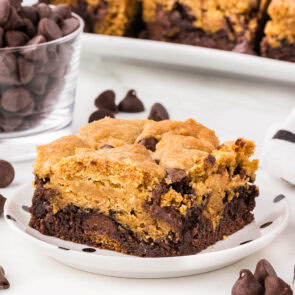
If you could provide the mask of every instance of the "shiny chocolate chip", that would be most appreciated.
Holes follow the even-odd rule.
[[[145,138],[139,141],[138,144],[143,145],[149,150],[153,151],[153,153],[156,149],[157,139],[156,139],[152,137],[148,138]]]
[[[5,276],[5,272],[2,266],[0,266],[0,290],[8,289],[10,287],[10,283],[9,282],[6,278]]]
[[[138,98],[136,93],[135,90],[129,90],[124,99],[119,103],[119,111],[124,112],[131,113],[135,113],[144,111],[144,106],[140,99]]]
[[[105,109],[102,109],[98,110],[92,113],[89,118],[88,122],[90,123],[94,121],[96,121],[102,119],[106,117],[115,118],[114,114],[110,111]]]
[[[176,168],[166,168],[166,177],[170,180],[175,183],[176,182],[180,182],[186,178],[187,178],[187,174],[185,170],[180,169]]]
[[[264,295],[263,288],[260,284],[255,278],[253,274],[252,274],[250,270],[245,269],[240,271],[239,279],[237,280],[232,289],[231,294],[234,295]]]
[[[13,181],[15,176],[15,172],[13,166],[8,162],[4,160],[0,160],[0,188],[4,188],[10,185]]]
[[[6,201],[6,198],[2,195],[0,193],[0,216],[2,216],[4,210],[4,206]]]
[[[265,292],[264,294],[267,295],[279,295],[277,294],[284,295],[292,295],[293,293],[290,286],[285,282],[281,279],[274,275],[267,276],[264,282]]]
[[[101,108],[109,110],[114,113],[118,112],[118,108],[116,104],[115,103],[115,97],[116,99],[115,92],[112,90],[107,90],[103,92],[96,98],[95,102],[95,106],[98,108]]]
[[[169,119],[169,115],[166,109],[163,105],[159,103],[155,103],[152,107],[150,113],[148,117],[148,119],[156,121],[168,120]]]
[[[261,259],[257,264],[254,275],[255,279],[263,284],[263,283],[267,276],[271,275],[276,276],[276,273],[274,269],[270,263],[265,259]]]

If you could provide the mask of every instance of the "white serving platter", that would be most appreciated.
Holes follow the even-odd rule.
[[[185,45],[155,41],[111,36],[99,35],[97,34],[83,33],[83,49],[84,53],[89,53],[101,56],[106,56],[114,58],[121,58],[152,63],[172,65],[177,67],[181,67],[214,72],[245,76],[255,78],[275,80],[290,83],[295,83],[295,64],[289,62],[279,61],[261,57],[200,47],[196,46]]]

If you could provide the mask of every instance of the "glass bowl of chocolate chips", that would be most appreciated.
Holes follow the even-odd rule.
[[[26,160],[33,157],[36,145],[45,143],[66,134],[70,133],[80,58],[81,38],[84,24],[80,17],[71,12],[71,8],[63,4],[52,6],[42,3],[24,7],[19,0],[0,0],[0,155],[4,155],[11,161]]]

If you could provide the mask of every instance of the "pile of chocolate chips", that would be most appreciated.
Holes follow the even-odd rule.
[[[113,90],[106,90],[97,97],[95,101],[95,106],[99,109],[92,113],[89,118],[89,123],[98,120],[102,119],[106,117],[115,118],[115,113],[122,112],[131,113],[135,113],[142,112],[145,110],[144,106],[142,102],[138,97],[135,90],[129,90],[123,100],[117,105],[115,104],[116,95]],[[159,103],[155,103],[152,107],[148,119],[156,121],[166,120],[169,119],[169,115],[167,111],[163,105]]]
[[[71,8],[63,4],[61,4],[53,8],[44,3],[31,6],[22,6],[21,1],[15,0],[0,0],[0,132],[11,132],[11,131],[31,128],[37,121],[44,118],[53,109],[56,102],[54,100],[62,88],[64,83],[63,78],[66,74],[72,51],[71,41],[61,44],[49,44],[37,46],[41,44],[58,39],[71,33],[78,29],[80,21],[72,16]],[[21,47],[16,50],[8,50],[13,47]],[[29,45],[31,47],[22,47]]]
[[[239,278],[233,287],[231,294],[234,295],[292,295],[293,292],[288,284],[278,277],[274,269],[270,263],[267,260],[263,259],[258,262],[255,270],[254,275],[250,270],[246,269],[241,270]]]

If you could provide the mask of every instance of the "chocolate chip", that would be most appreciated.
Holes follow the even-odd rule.
[[[13,217],[9,215],[6,215],[6,218],[15,222],[16,222],[16,219]]]
[[[25,205],[23,205],[22,208],[25,212],[30,212],[29,209],[29,207]]]
[[[46,90],[46,86],[48,82],[48,75],[44,74],[37,74],[27,86],[27,89],[32,92],[38,95],[44,95],[44,94]]]
[[[184,179],[188,177],[186,171],[181,169],[175,168],[167,168],[165,169],[166,173],[166,177],[170,180],[175,183],[176,182],[180,182],[184,180]]]
[[[85,248],[81,250],[84,252],[92,253],[96,252],[96,250],[92,248]]]
[[[32,38],[36,35],[36,31],[37,32],[35,27],[30,19],[26,18],[23,19],[24,24],[24,28],[27,35],[31,38]]]
[[[20,31],[10,30],[12,31],[6,31],[4,38],[7,47],[17,47],[25,45],[29,40],[29,37],[24,33]]]
[[[79,25],[79,21],[75,18],[68,18],[62,22],[61,27],[62,35],[65,36],[70,34],[78,29]]]
[[[262,228],[262,229],[267,227],[271,225],[273,222],[268,222],[263,224],[259,227],[261,228]]]
[[[154,161],[158,166],[160,164],[160,160],[158,159],[154,159]]]
[[[23,24],[24,24],[22,19],[17,12],[17,10],[13,7],[11,7],[11,11],[9,17],[7,21],[3,26],[4,29],[9,30],[14,30],[19,28],[23,26]]]
[[[10,15],[11,7],[9,0],[1,0],[0,5],[0,26],[4,25],[7,22]]]
[[[150,115],[149,113],[148,119],[156,121],[168,120],[169,119],[169,115],[167,111],[163,105],[159,103],[156,103],[152,106],[151,110]]]
[[[0,193],[0,216],[2,216],[4,210],[4,206],[6,201],[6,198],[2,195]]]
[[[47,61],[47,51],[46,46],[37,46],[39,45],[46,42],[46,41],[45,37],[41,35],[38,35],[32,39],[26,44],[27,46],[30,45],[29,48],[25,48],[21,53],[24,57],[28,59],[33,60]]]
[[[43,3],[40,3],[35,6],[35,7],[38,13],[40,21],[41,20],[44,18],[48,18],[49,17],[51,13],[51,9],[47,4]]]
[[[94,121],[96,121],[102,119],[106,117],[115,118],[114,114],[110,111],[105,109],[101,109],[99,110],[98,110],[94,112],[90,115],[89,120],[88,122],[90,123]]]
[[[114,148],[114,146],[106,144],[107,145],[103,145],[102,147],[99,148],[102,149],[110,149]]]
[[[57,39],[62,37],[62,33],[60,29],[57,24],[53,21],[47,18],[42,18],[38,25],[38,33],[39,35],[43,35],[46,39],[48,41],[56,40]]]
[[[4,116],[4,115],[0,113],[0,132],[1,130],[5,132],[10,132],[15,130],[22,125],[23,121],[23,120],[21,117],[17,116]]]
[[[1,105],[4,110],[11,112],[18,112],[23,110],[31,104],[32,104],[33,100],[32,96],[31,95],[25,88],[21,87],[15,87],[11,88],[10,88],[3,93],[1,100]]]
[[[14,54],[12,53],[1,53],[0,56],[0,76],[6,76],[16,72],[16,67],[17,69],[16,62],[16,58]]]
[[[5,272],[2,266],[0,266],[0,290],[7,289],[10,287],[10,283],[9,282],[6,278],[5,276]]]
[[[267,276],[264,282],[265,290],[265,295],[279,295],[277,294],[284,295],[292,295],[293,293],[290,286],[285,282],[281,279],[273,275]]]
[[[15,172],[13,166],[8,162],[4,160],[0,160],[0,188],[4,188],[10,185],[13,181],[15,176]]]
[[[39,16],[37,8],[33,6],[25,6],[21,8],[19,15],[24,18],[28,19],[36,26],[38,24],[39,20]]]
[[[231,292],[232,295],[264,295],[263,288],[260,284],[255,278],[251,272],[251,271],[245,269],[240,271],[240,275],[239,278],[234,285]]]
[[[210,154],[205,158],[205,163],[210,166],[214,166],[216,162],[216,159],[214,155]]]
[[[19,80],[22,84],[26,84],[30,82],[33,79],[34,75],[34,64],[20,56],[18,59],[19,78]]]
[[[257,264],[255,271],[254,276],[256,280],[263,284],[263,283],[267,276],[271,275],[276,276],[276,273],[274,269],[270,263],[265,259],[261,259]]]
[[[60,26],[60,24],[61,24],[63,20],[61,16],[58,14],[54,12],[52,12],[49,17],[49,19],[54,21],[56,24]]]
[[[156,144],[158,143],[157,139],[156,139],[152,137],[148,138],[145,138],[139,141],[138,144],[143,145],[149,150],[153,151],[153,153],[156,149]]]
[[[54,13],[55,13],[59,14],[62,19],[66,19],[71,17],[71,8],[67,5],[63,4],[59,4],[53,8],[52,11]]]
[[[284,199],[286,197],[282,194],[281,194],[277,196],[276,196],[273,201],[275,203],[277,203]]]
[[[119,110],[123,112],[134,113],[140,112],[144,111],[144,106],[137,96],[135,90],[129,90],[124,99],[119,103]]]
[[[61,246],[57,247],[62,250],[69,251],[70,249],[63,247],[59,247]]]
[[[95,102],[95,106],[98,108],[101,108],[109,110],[114,113],[118,111],[118,108],[115,103],[115,92],[112,90],[107,90],[103,92],[96,98]]]
[[[10,5],[14,7],[17,11],[18,12],[20,12],[21,8],[21,5],[23,0],[8,0],[10,1]]]

